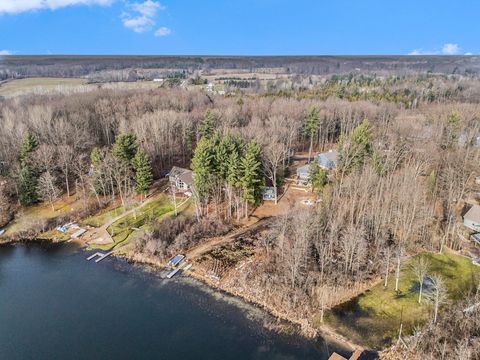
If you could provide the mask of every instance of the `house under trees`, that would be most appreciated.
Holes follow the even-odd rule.
[[[174,166],[169,173],[169,179],[171,186],[175,187],[178,191],[183,192],[191,191],[193,184],[193,173],[191,170]]]

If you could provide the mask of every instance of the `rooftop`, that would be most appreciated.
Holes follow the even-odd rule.
[[[465,219],[476,222],[480,224],[480,206],[478,205],[473,205],[464,216]]]
[[[180,180],[184,183],[188,185],[192,185],[193,183],[193,173],[191,170],[174,166],[171,170],[169,174],[170,177],[172,177],[176,178]]]

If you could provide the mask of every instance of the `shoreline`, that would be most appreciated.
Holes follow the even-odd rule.
[[[294,327],[297,335],[312,340],[320,337],[327,342],[334,343],[348,352],[352,352],[358,349],[364,349],[363,347],[347,339],[327,325],[323,325],[319,328],[315,328],[305,319],[298,319],[287,315],[277,309],[246,295],[229,288],[216,283],[204,275],[197,271],[188,270],[183,272],[184,276],[197,281],[211,289],[225,294],[264,311],[278,322],[282,321]],[[157,259],[143,255],[139,255],[127,253],[117,254],[115,252],[111,255],[116,258],[122,258],[126,260],[129,265],[138,265],[148,272],[157,271],[168,268],[167,264]],[[70,241],[50,239],[46,239],[36,236],[35,238],[25,239],[17,239],[7,238],[0,242],[0,246],[32,243],[67,244],[77,245],[81,251],[87,252],[87,244],[80,239],[75,239]],[[281,333],[281,325],[277,328],[273,326],[270,330]]]
[[[296,319],[283,313],[279,310],[262,303],[251,297],[247,296],[228,287],[221,286],[199,272],[188,270],[183,272],[185,276],[196,280],[212,289],[234,297],[244,302],[263,310],[278,321],[284,321],[293,326],[297,329],[298,335],[308,339],[313,339],[320,337],[329,342],[333,342],[343,347],[347,351],[353,352],[357,349],[365,349],[360,345],[355,343],[347,339],[327,325],[323,325],[318,329],[313,328],[306,320]],[[127,262],[137,264],[141,266],[150,266],[159,269],[167,269],[166,264],[156,259],[144,256],[138,256],[126,254],[118,255],[114,253],[113,256],[126,258]]]

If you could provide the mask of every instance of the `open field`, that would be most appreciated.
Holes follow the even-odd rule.
[[[42,77],[37,77],[35,78],[27,78],[8,81],[0,85],[0,96],[14,96],[32,93],[36,94],[53,93],[85,92],[94,90],[99,88],[112,90],[119,89],[127,90],[132,89],[153,89],[159,87],[159,83],[151,81],[121,82],[97,83],[88,83],[88,79],[78,78],[64,78]]]
[[[57,89],[66,88],[70,88],[79,86],[87,84],[87,79],[75,78],[53,78],[47,77],[45,78],[30,78],[20,79],[9,81],[0,85],[0,96],[5,96],[12,95],[18,93],[28,92],[33,91],[52,91]]]
[[[400,326],[403,322],[403,334],[411,333],[415,327],[420,325],[432,318],[432,307],[424,297],[422,304],[418,304],[418,293],[419,283],[411,268],[413,260],[411,258],[403,268],[400,280],[398,294],[394,291],[395,281],[394,274],[391,274],[387,288],[383,287],[383,282],[377,285],[363,294],[331,310],[326,317],[326,323],[337,329],[339,333],[355,342],[375,348],[382,347],[398,336]],[[462,299],[477,284],[480,273],[480,269],[472,264],[470,259],[448,252],[443,254],[424,254],[416,255],[426,257],[430,264],[430,274],[438,274],[442,276],[446,284],[450,301],[456,301]]]

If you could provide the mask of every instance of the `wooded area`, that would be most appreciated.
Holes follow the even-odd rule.
[[[198,244],[205,237],[223,234],[249,216],[249,212],[261,203],[263,186],[272,186],[280,195],[293,171],[291,151],[308,153],[309,161],[314,152],[337,148],[339,155],[338,169],[328,175],[315,168],[312,177],[319,201],[312,208],[298,207],[277,218],[262,235],[261,261],[252,262],[249,269],[233,280],[235,286],[249,290],[258,303],[266,303],[300,319],[312,319],[372,281],[383,279],[386,283],[391,270],[397,282],[405,259],[421,251],[441,252],[445,247],[458,251],[463,247],[459,222],[466,201],[478,201],[471,190],[476,176],[480,175],[480,82],[476,77],[411,75],[403,77],[352,76],[331,78],[319,88],[253,95],[222,96],[178,89],[113,91],[100,89],[73,95],[26,96],[0,100],[0,227],[8,224],[20,204],[25,207],[41,200],[51,203],[63,194],[95,199],[99,208],[118,198],[124,206],[133,195],[145,197],[154,179],[161,179],[175,165],[193,169],[196,217],[153,224],[153,230],[135,242],[135,250],[164,258]],[[435,343],[425,341],[416,346],[420,354]],[[434,335],[437,328],[433,325],[423,337]],[[418,267],[418,276],[423,279],[425,271]],[[457,349],[462,344],[444,343]],[[448,323],[452,329],[461,325]]]

